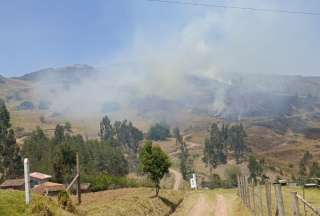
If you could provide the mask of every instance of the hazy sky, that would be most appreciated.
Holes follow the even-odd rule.
[[[108,64],[109,60],[116,58],[126,62],[139,61],[132,55],[156,55],[157,62],[168,61],[167,53],[171,60],[175,58],[181,60],[182,56],[197,48],[196,55],[215,65],[216,70],[235,72],[250,72],[320,75],[320,16],[292,15],[242,11],[238,10],[187,6],[150,2],[145,0],[57,0],[53,1],[41,0],[0,0],[0,74],[7,76],[14,76],[42,68],[62,66],[75,63],[98,65]],[[247,7],[295,10],[306,10],[320,13],[320,0],[241,0],[221,1],[211,0],[193,0],[198,2]],[[197,60],[196,64],[205,62]]]

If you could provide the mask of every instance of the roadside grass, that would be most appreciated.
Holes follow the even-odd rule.
[[[4,190],[0,190],[0,216],[16,216],[35,215],[33,216],[42,215],[47,215],[45,214],[40,214],[39,210],[45,210],[46,212],[50,212],[52,216],[72,216],[73,214],[67,212],[59,208],[55,200],[51,200],[50,198],[44,197],[38,195],[32,194],[32,202],[30,206],[26,206],[24,199],[24,191]]]
[[[303,194],[303,190],[302,187],[295,187],[283,186],[282,189],[284,204],[285,209],[285,213],[289,215],[292,214],[292,197],[291,192],[298,192],[298,193],[302,198]],[[307,200],[310,204],[316,208],[320,209],[320,190],[318,189],[305,189],[305,200]],[[265,215],[266,213],[267,215],[267,211],[265,187],[261,185],[262,195],[262,211],[260,207],[260,202],[258,197],[256,197],[256,211],[259,212],[263,211]],[[275,214],[276,210],[276,199],[274,187],[272,185],[272,213]],[[304,214],[304,206],[301,201],[300,203],[299,201],[300,212]],[[312,210],[309,210],[307,206],[306,210],[310,215],[311,211]],[[260,189],[256,188],[256,194],[259,194],[258,190]]]
[[[131,188],[129,189],[123,189],[104,191],[93,193],[83,194],[83,202],[79,208],[82,213],[83,211],[85,215],[96,216],[101,216],[105,215],[112,216],[132,216],[137,215],[141,216],[145,215],[152,216],[163,216],[170,215],[182,201],[185,193],[181,191],[165,190],[166,189],[160,190],[159,198],[155,197],[155,190],[150,188]]]

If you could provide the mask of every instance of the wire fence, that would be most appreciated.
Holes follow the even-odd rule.
[[[318,209],[304,198],[304,189],[302,195],[297,192],[298,191],[283,192],[283,187],[279,184],[273,184],[269,182],[263,184],[256,184],[253,182],[249,182],[247,177],[243,176],[238,176],[238,193],[242,201],[251,211],[254,216],[285,216],[289,215],[298,216],[320,216],[320,209]]]

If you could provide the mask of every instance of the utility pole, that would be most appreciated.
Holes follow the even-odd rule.
[[[30,173],[29,161],[28,158],[25,158],[24,161],[24,172],[25,188],[25,202],[28,206],[30,204],[31,200],[30,177],[29,173]]]

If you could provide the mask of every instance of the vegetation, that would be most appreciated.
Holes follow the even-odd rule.
[[[171,163],[168,156],[162,150],[159,146],[153,146],[151,141],[146,141],[146,142],[139,155],[140,162],[141,166],[143,172],[147,174],[151,180],[155,183],[156,191],[156,196],[158,197],[159,192],[160,188],[160,181],[164,176],[165,174],[169,173],[169,168],[171,165]]]
[[[244,155],[244,153],[247,149],[245,141],[246,134],[242,125],[234,125],[229,128],[227,125],[223,125],[220,130],[216,123],[213,123],[209,130],[209,136],[205,140],[205,147],[203,151],[204,155],[203,160],[206,164],[206,165],[210,167],[210,174],[213,168],[215,168],[220,164],[225,164],[227,161],[227,154],[229,150],[233,151],[236,158],[237,163],[239,163],[241,159]]]
[[[180,191],[165,190],[161,190],[158,197],[153,196],[154,191],[149,188],[129,188],[125,189],[111,190],[87,194],[83,194],[82,198],[83,202],[79,208],[82,211],[87,213],[87,215],[94,216],[106,215],[111,216],[137,216],[135,215],[144,216],[163,216],[170,215],[177,207],[183,200],[184,192]]]
[[[125,120],[121,122],[122,121],[115,121],[113,125],[112,125],[110,120],[106,115],[102,120],[100,124],[100,134],[101,140],[112,143],[113,146],[120,147],[121,149],[126,151],[126,152],[135,154],[138,152],[139,142],[143,140],[143,134],[138,128],[134,127],[132,123]]]
[[[175,128],[174,131],[174,135],[176,139],[176,144],[179,145],[180,151],[179,157],[180,161],[180,171],[183,177],[183,179],[188,181],[191,176],[191,175],[193,172],[192,164],[193,162],[189,154],[189,152],[186,144],[184,141],[182,136],[181,136],[179,128]]]
[[[52,173],[55,181],[64,183],[70,181],[73,177],[75,166],[75,158],[76,152],[79,152],[81,169],[83,175],[96,175],[101,172],[105,172],[115,176],[122,176],[128,173],[128,163],[119,148],[113,147],[112,143],[105,141],[92,140],[86,141],[79,135],[71,135],[70,132],[71,129],[69,124],[63,125],[57,125],[52,138],[48,137],[39,127],[25,140],[23,147],[23,155],[29,158],[31,163],[31,169],[46,173]]]
[[[151,127],[148,132],[147,137],[148,139],[157,141],[162,140],[163,140],[167,139],[170,135],[170,130],[169,126],[163,123],[162,124],[158,123],[154,124],[156,125],[151,126]]]
[[[7,109],[4,102],[0,100],[0,180],[7,178],[14,178],[21,175],[23,172],[23,167],[22,160],[19,147],[16,142],[14,131],[11,127],[10,120],[10,114]]]
[[[51,200],[46,197],[39,196],[34,193],[32,197],[32,202],[30,206],[25,205],[24,196],[24,191],[0,190],[0,215],[7,216],[5,215],[11,216],[32,215],[37,216],[41,215],[46,216],[69,216],[74,215],[59,208],[57,203],[55,201]]]
[[[263,174],[264,167],[262,162],[257,160],[255,156],[251,155],[250,154],[249,159],[248,168],[250,172],[250,179],[251,179],[255,182],[257,182],[257,178],[260,177],[260,180],[262,180],[264,179]]]

